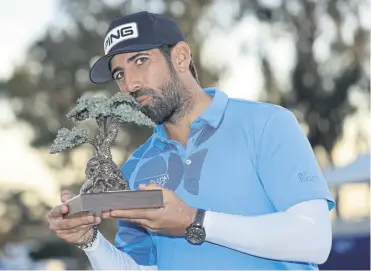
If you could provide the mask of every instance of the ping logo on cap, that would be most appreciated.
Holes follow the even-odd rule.
[[[106,55],[114,45],[125,40],[131,39],[139,37],[138,28],[136,22],[131,22],[133,23],[129,23],[121,25],[120,25],[114,28],[107,33],[104,43],[104,49]]]

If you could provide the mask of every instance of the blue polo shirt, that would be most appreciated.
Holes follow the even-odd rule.
[[[212,102],[204,113],[191,124],[191,129],[186,147],[175,141],[167,139],[163,125],[156,126],[151,137],[132,154],[123,166],[122,170],[132,190],[137,190],[139,184],[156,183],[172,190],[190,206],[218,212],[248,216],[262,215],[286,210],[292,205],[305,201],[316,199],[326,199],[330,210],[334,207],[334,201],[319,167],[310,145],[293,114],[280,106],[264,103],[229,98],[225,93],[215,88],[206,88],[206,92],[213,97]],[[190,245],[184,238],[168,237],[149,232],[137,226],[119,220],[115,243],[117,248],[127,253],[140,265],[157,265],[160,270],[189,269],[221,269],[238,270],[317,269],[316,264],[278,261],[257,257],[207,242],[199,246]]]

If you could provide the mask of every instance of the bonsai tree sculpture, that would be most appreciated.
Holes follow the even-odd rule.
[[[120,125],[124,123],[131,123],[140,126],[154,127],[154,123],[139,110],[139,104],[130,96],[120,93],[118,93],[111,97],[83,96],[77,100],[77,106],[67,114],[67,118],[76,121],[83,121],[89,119],[95,119],[98,126],[97,131],[95,136],[91,137],[87,129],[74,127],[70,130],[66,128],[60,129],[51,147],[50,153],[52,154],[64,151],[84,143],[89,143],[95,148],[95,154],[88,162],[85,170],[86,180],[80,190],[81,194],[130,190],[128,184],[121,171],[112,160],[111,147],[115,140],[119,132]]]

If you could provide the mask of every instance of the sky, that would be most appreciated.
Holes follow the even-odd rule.
[[[15,66],[23,60],[28,46],[44,33],[49,23],[53,22],[56,14],[57,0],[10,0],[2,2],[0,10],[0,36],[9,38],[0,44],[0,79],[5,79],[10,76]],[[224,38],[217,34],[207,41],[207,51],[204,58],[205,63],[216,63],[220,60],[227,61],[232,65],[232,69],[222,78],[220,85],[231,97],[244,98],[254,100],[258,99],[259,90],[262,86],[259,72],[256,68],[255,58],[246,57],[242,58],[237,55],[237,51],[233,47],[248,36],[250,40],[250,50],[258,50],[258,45],[252,41],[263,34],[257,31],[256,22],[248,18],[244,24],[235,28],[228,39]],[[9,185],[18,186],[28,186],[43,190],[51,199],[55,198],[56,185],[53,180],[53,176],[35,150],[29,148],[29,135],[20,124],[9,128],[0,130],[0,141],[5,148],[0,156],[0,181],[7,180]],[[275,50],[279,50],[281,54],[275,54],[275,61],[282,72],[288,69],[292,59],[288,40],[284,38],[267,45]],[[14,116],[10,110],[7,101],[0,100],[0,124],[14,123]],[[349,160],[351,147],[339,149],[339,162],[344,163]],[[244,31],[244,36],[239,35],[242,27]],[[250,75],[248,80],[246,74]],[[13,158],[9,157],[11,153]]]
[[[29,140],[30,136],[28,128],[19,124],[11,126],[10,125],[16,121],[7,101],[0,99],[0,125],[7,124],[8,128],[0,130],[0,142],[5,148],[0,156],[0,180],[2,183],[2,187],[26,188],[35,189],[42,193],[48,202],[53,202],[58,196],[58,188],[52,174],[36,151],[29,146]],[[44,33],[49,23],[57,23],[54,20],[57,10],[57,0],[12,0],[2,2],[0,10],[0,37],[9,37],[8,42],[0,42],[0,79],[6,79],[10,77],[15,67],[23,61],[27,52],[27,48]],[[237,85],[245,80],[244,74],[247,72],[254,74],[255,71],[244,63],[239,63],[246,68],[237,70],[224,80],[224,85],[229,85],[229,89],[239,89]],[[250,91],[244,93],[236,91],[230,93],[231,95],[241,98],[249,98],[253,99],[257,92],[252,90],[256,88],[257,90],[260,86],[259,82],[253,81],[250,84]],[[219,52],[211,51],[220,56],[224,55]],[[258,78],[258,74],[253,77]]]
[[[34,0],[30,1],[24,0],[17,0],[5,1],[7,0],[1,2],[0,15],[0,33],[1,37],[9,37],[6,43],[4,38],[3,41],[0,45],[0,78],[6,78],[10,76],[15,63],[19,63],[24,56],[27,48],[33,41],[43,34],[48,23],[51,22],[56,11],[56,0]]]
[[[23,60],[28,46],[41,35],[43,34],[48,23],[52,21],[56,10],[56,0],[34,0],[30,1],[20,0],[5,1],[1,2],[0,15],[0,37],[9,37],[0,44],[0,79],[7,79],[11,74],[15,66]],[[42,194],[46,201],[52,202],[56,197],[57,187],[52,175],[46,168],[45,164],[36,151],[29,147],[29,135],[24,127],[20,125],[16,125],[0,130],[0,140],[3,150],[0,156],[0,179],[2,188],[6,187],[35,189]],[[8,101],[0,100],[0,125],[9,124],[14,123],[15,119],[9,107]]]

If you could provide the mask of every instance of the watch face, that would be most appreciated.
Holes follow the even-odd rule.
[[[205,239],[205,232],[203,229],[195,227],[193,227],[189,229],[187,233],[187,238],[190,243],[195,244],[202,244]]]

